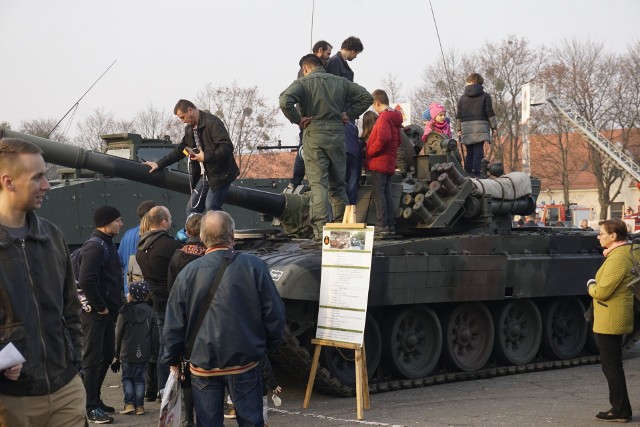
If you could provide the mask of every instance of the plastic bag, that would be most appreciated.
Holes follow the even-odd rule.
[[[181,407],[182,405],[181,398],[179,374],[171,371],[166,383],[162,397],[160,412],[159,427],[180,427],[181,423]]]

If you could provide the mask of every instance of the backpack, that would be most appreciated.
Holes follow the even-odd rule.
[[[86,241],[81,247],[73,251],[70,256],[77,289],[78,297],[82,305],[82,309],[86,312],[90,312],[91,308],[85,295],[79,284],[79,273],[82,254],[82,250],[89,241],[99,242],[103,249],[103,259],[101,265],[104,266],[108,262],[110,255],[109,249],[102,238],[95,236],[93,236]]]
[[[129,256],[127,272],[127,285],[137,281],[143,281],[144,279],[141,269],[137,261],[135,254]]]

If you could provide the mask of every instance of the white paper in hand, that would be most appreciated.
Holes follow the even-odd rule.
[[[20,364],[26,361],[22,355],[10,341],[0,352],[0,371]]]

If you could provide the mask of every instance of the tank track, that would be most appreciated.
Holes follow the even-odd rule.
[[[537,361],[524,365],[491,367],[472,372],[441,372],[418,379],[405,379],[371,380],[369,384],[369,394],[381,393],[403,389],[408,389],[462,381],[491,378],[501,376],[566,368],[599,363],[600,359],[599,355],[585,355],[573,359]],[[286,333],[283,341],[277,352],[270,355],[276,364],[282,367],[286,367],[287,372],[302,379],[308,379],[312,361],[312,357],[307,349],[300,345],[297,338]],[[348,397],[355,396],[355,389],[342,383],[330,374],[326,368],[319,365],[313,387],[325,393],[341,397]],[[624,346],[625,351],[631,349],[640,338],[640,328],[636,328],[631,335],[627,336]]]

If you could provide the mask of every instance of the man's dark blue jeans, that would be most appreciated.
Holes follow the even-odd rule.
[[[192,192],[190,200],[187,205],[186,210],[187,217],[192,213],[202,213],[209,210],[221,210],[226,195],[230,187],[230,183],[214,191],[210,189],[207,180],[201,177]]]
[[[264,426],[262,391],[262,376],[260,367],[257,366],[243,374],[207,377],[192,375],[192,388],[193,400],[196,412],[197,423],[199,427],[219,427],[224,425],[224,403],[225,387],[228,388],[236,413],[236,421],[240,427],[259,426]]]

